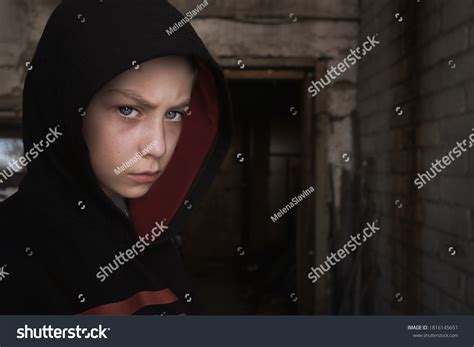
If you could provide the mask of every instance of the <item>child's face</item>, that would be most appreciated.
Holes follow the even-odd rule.
[[[126,198],[137,198],[146,194],[152,185],[164,171],[172,156],[178,141],[182,126],[182,120],[189,107],[193,80],[193,69],[185,58],[174,56],[155,58],[139,65],[138,69],[132,68],[119,75],[102,88],[92,99],[86,111],[83,123],[83,135],[89,149],[91,165],[100,184],[105,193],[110,196],[114,192]]]

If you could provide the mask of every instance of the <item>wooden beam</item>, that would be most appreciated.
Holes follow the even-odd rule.
[[[246,80],[253,79],[260,80],[269,79],[273,80],[277,79],[288,80],[302,80],[305,76],[304,71],[298,70],[285,70],[263,69],[247,69],[249,70],[241,69],[225,69],[224,72],[226,78],[231,79],[242,79]]]

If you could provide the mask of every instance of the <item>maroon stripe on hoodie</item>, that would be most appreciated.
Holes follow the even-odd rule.
[[[85,311],[79,314],[81,315],[131,315],[143,307],[150,305],[167,304],[178,301],[178,299],[170,289],[166,288],[158,291],[142,291],[137,293],[125,300],[113,303],[102,305]]]

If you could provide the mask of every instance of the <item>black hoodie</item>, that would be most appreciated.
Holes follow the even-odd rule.
[[[183,16],[165,0],[64,0],[54,11],[46,26],[32,61],[23,92],[24,151],[28,156],[28,171],[17,193],[0,204],[1,237],[0,242],[0,269],[4,271],[0,281],[0,314],[191,314],[202,313],[174,241],[172,236],[182,231],[186,221],[213,179],[229,147],[232,133],[231,108],[227,85],[220,69],[189,23],[184,24]],[[108,82],[121,73],[153,58],[168,55],[192,55],[197,63],[197,79],[192,93],[191,116],[185,117],[181,134],[174,154],[165,171],[144,197],[128,201],[129,219],[101,189],[90,165],[89,153],[81,132],[84,111],[96,92]],[[152,231],[157,238],[147,244],[142,239]],[[126,260],[117,256],[128,251],[134,254]],[[49,133],[54,142],[45,147],[45,138]],[[104,270],[107,265],[115,271]]]

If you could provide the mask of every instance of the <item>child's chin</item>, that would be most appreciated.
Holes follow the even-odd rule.
[[[129,199],[136,199],[141,197],[147,194],[150,189],[152,185],[148,185],[142,185],[139,187],[128,188],[124,189],[120,192],[118,193],[123,197]]]

